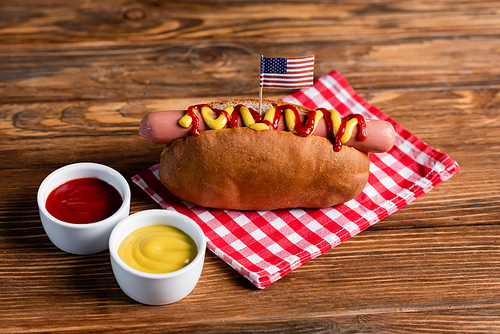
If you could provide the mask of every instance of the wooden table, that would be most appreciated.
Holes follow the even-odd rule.
[[[114,1],[5,0],[0,3],[0,160],[0,332],[56,332],[61,333],[114,332],[241,332],[364,333],[439,332],[485,333],[500,332],[500,3],[493,1],[289,1]],[[139,120],[149,111],[182,108],[194,103],[221,98],[258,96],[258,56],[295,56],[316,54],[316,78],[337,69],[363,98],[383,111],[422,140],[459,162],[462,171],[409,205],[322,256],[313,260],[261,291],[209,251],[200,282],[190,296],[174,304],[155,308],[134,302],[121,292],[112,274],[108,251],[86,257],[66,254],[51,244],[40,223],[36,201],[37,188],[48,173],[71,162],[91,161],[109,165],[129,178],[157,162],[162,146],[149,143],[137,134]],[[131,212],[160,208],[133,183]],[[266,98],[281,98],[292,91],[265,90]]]

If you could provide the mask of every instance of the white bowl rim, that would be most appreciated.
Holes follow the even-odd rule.
[[[164,279],[178,276],[189,270],[199,262],[204,260],[206,249],[206,238],[200,226],[191,218],[181,213],[175,211],[163,209],[149,209],[134,213],[125,218],[116,225],[111,233],[109,240],[109,245],[108,247],[111,257],[121,268],[134,275],[149,279]],[[196,256],[193,261],[192,261],[184,267],[175,271],[166,273],[148,273],[132,268],[121,259],[117,252],[112,249],[111,243],[115,242],[117,231],[124,225],[129,223],[129,221],[146,214],[157,214],[167,216],[176,216],[191,222],[196,230],[200,233],[202,242],[199,248]],[[191,238],[195,239],[191,234],[186,232]],[[117,248],[118,250],[119,245],[118,243]]]
[[[45,177],[38,189],[37,198],[38,205],[40,210],[51,219],[54,223],[69,227],[76,229],[89,229],[94,227],[97,225],[103,225],[107,223],[111,220],[114,220],[116,216],[120,215],[124,210],[128,210],[129,204],[131,200],[131,192],[130,187],[124,176],[113,168],[103,164],[91,162],[77,162],[79,163],[74,163],[63,166],[55,170]],[[114,176],[121,185],[124,190],[122,205],[120,207],[114,214],[107,218],[96,222],[83,224],[78,224],[66,222],[59,219],[50,214],[46,208],[45,204],[45,200],[42,196],[41,190],[51,179],[64,172],[73,169],[95,169],[107,172]],[[49,189],[49,193],[54,189]]]

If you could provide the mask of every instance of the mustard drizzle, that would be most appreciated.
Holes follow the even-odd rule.
[[[277,108],[270,108],[265,114],[263,122],[256,122],[248,108],[241,106],[239,112],[245,126],[256,131],[265,131],[271,128],[265,121],[271,124],[276,114]],[[216,118],[214,118],[214,112],[212,108],[204,104],[201,108],[202,117],[209,128],[215,130],[224,128],[228,121],[227,117],[222,113]],[[287,108],[284,111],[286,125],[288,129],[296,135],[301,135],[296,132],[295,127],[297,123],[297,118],[294,110]],[[344,144],[349,141],[355,128],[358,124],[358,119],[352,118],[345,123],[345,132],[340,140]],[[342,118],[338,110],[330,109],[329,112],[333,126],[333,136],[336,136],[340,128],[342,122]],[[193,117],[186,113],[178,122],[182,127],[187,128],[192,125]],[[310,134],[313,134],[316,129],[319,120],[325,116],[319,109],[316,112],[314,126]],[[223,109],[230,117],[235,109],[232,105]],[[195,116],[200,107],[196,106],[192,109]]]

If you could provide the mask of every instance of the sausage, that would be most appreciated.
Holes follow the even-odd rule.
[[[191,128],[183,128],[176,122],[185,114],[186,110],[171,110],[169,111],[159,111],[150,113],[144,116],[140,123],[139,134],[152,143],[163,144],[170,144],[174,139],[184,137],[190,135]],[[393,147],[395,140],[395,132],[392,124],[386,121],[374,120],[367,120],[367,139],[363,141],[357,140],[358,127],[355,127],[352,136],[345,145],[353,147],[365,153],[380,153],[389,151]],[[313,134],[317,136],[328,138],[327,129],[326,124],[324,120],[320,120]],[[284,117],[282,117],[277,130],[286,130],[286,126]],[[203,120],[200,119],[200,131],[210,130]],[[244,126],[240,116],[239,126]]]

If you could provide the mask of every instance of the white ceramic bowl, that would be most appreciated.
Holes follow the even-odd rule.
[[[173,211],[160,209],[156,210],[146,210],[131,215],[119,223],[112,231],[109,242],[109,247],[112,269],[118,283],[123,292],[131,298],[141,303],[149,305],[161,305],[173,303],[182,299],[192,292],[198,282],[203,267],[206,249],[206,240],[202,229],[189,217]],[[169,273],[156,274],[143,272],[132,268],[123,261],[118,254],[119,245],[130,233],[141,227],[160,224],[168,225],[178,228],[189,235],[196,242],[198,253],[192,262],[180,269]]]
[[[39,188],[37,198],[41,221],[45,231],[52,243],[60,249],[69,253],[81,255],[97,253],[107,249],[109,244],[109,237],[116,224],[129,215],[131,195],[129,185],[123,176],[115,170],[107,166],[95,163],[76,163],[59,168],[46,177]],[[98,222],[86,224],[74,224],[65,222],[58,219],[51,215],[47,210],[45,204],[47,198],[51,191],[60,185],[70,180],[86,177],[96,177],[106,182],[114,187],[122,195],[123,203],[117,212],[108,218]]]

